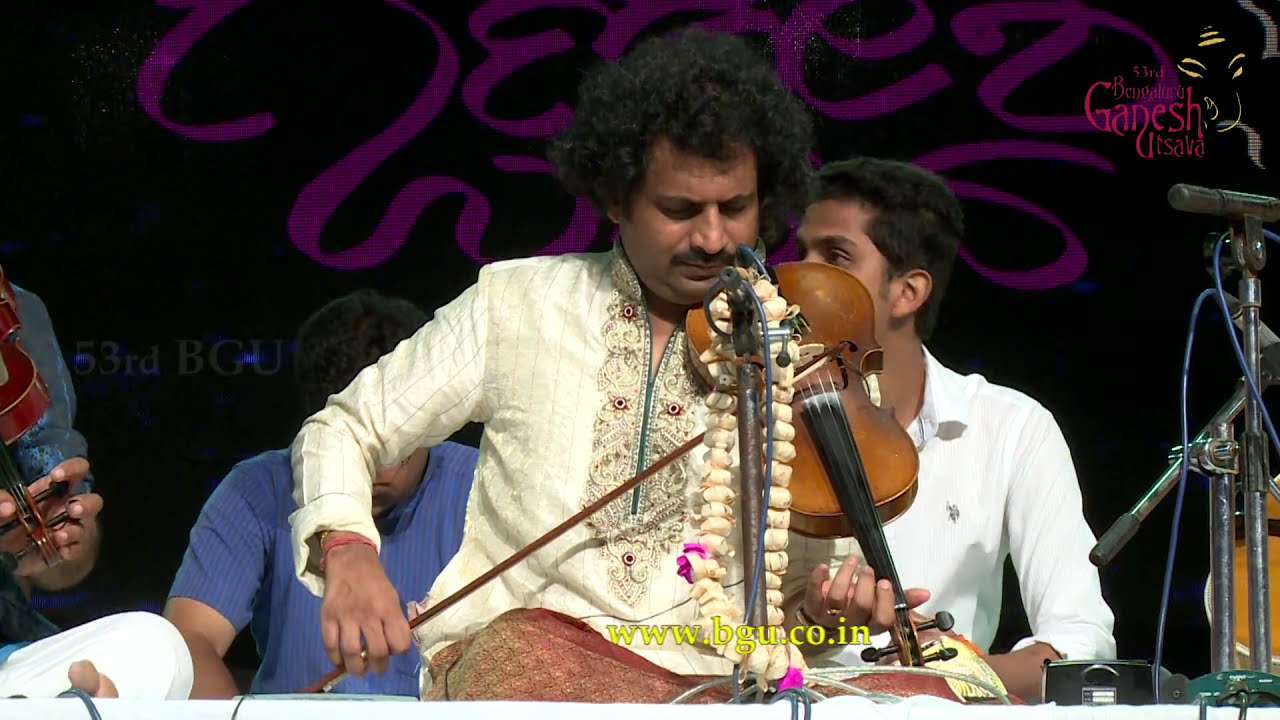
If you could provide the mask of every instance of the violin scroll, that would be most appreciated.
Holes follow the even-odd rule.
[[[869,647],[862,652],[861,656],[864,662],[876,663],[885,658],[894,655],[910,657],[913,661],[902,664],[922,666],[928,663],[951,660],[958,656],[959,651],[954,648],[944,647],[933,653],[927,655],[923,652],[929,645],[919,646],[918,633],[935,629],[947,633],[954,625],[954,617],[946,611],[939,611],[932,619],[916,624],[909,618],[897,618],[898,625],[910,628],[906,633],[895,632],[895,643],[882,648]]]

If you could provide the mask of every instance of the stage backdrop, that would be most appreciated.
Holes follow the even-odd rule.
[[[266,0],[118,0],[114,2],[11,3],[3,10],[0,247],[7,276],[46,300],[77,388],[78,418],[105,501],[105,543],[100,568],[77,592],[36,598],[65,625],[130,607],[160,609],[202,503],[234,462],[290,442],[301,419],[290,384],[291,338],[304,316],[338,294],[368,286],[436,308],[473,282],[480,266],[499,259],[607,248],[612,228],[557,186],[544,159],[545,141],[571,118],[580,72],[595,61],[616,58],[641,37],[692,24],[744,34],[771,56],[786,84],[810,105],[819,129],[815,163],[865,153],[912,160],[947,177],[964,203],[969,230],[931,349],[947,364],[1029,392],[1055,413],[1076,456],[1088,519],[1099,535],[1165,469],[1168,449],[1179,442],[1179,376],[1191,302],[1211,282],[1201,253],[1205,235],[1226,227],[1218,219],[1174,213],[1164,198],[1176,181],[1276,195],[1277,12],[1251,0],[1188,4],[1015,1],[972,3],[701,0],[633,2],[574,0],[271,2]],[[1116,615],[1120,657],[1151,657],[1173,506],[1171,497],[1102,577]],[[1187,492],[1167,634],[1166,665],[1191,675],[1207,671],[1207,632],[1201,593],[1207,568],[1206,485],[1195,481]],[[1238,375],[1220,318],[1202,321],[1191,381],[1192,434],[1229,394]],[[1011,572],[999,650],[1027,627]],[[232,660],[252,667],[252,647],[241,638]],[[1266,272],[1263,318],[1276,294]],[[793,242],[770,260],[794,259]]]

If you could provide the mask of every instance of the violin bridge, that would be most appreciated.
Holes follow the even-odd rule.
[[[870,375],[863,375],[862,378],[867,394],[871,403],[877,407],[881,407],[881,398],[879,384],[877,375],[872,374]]]

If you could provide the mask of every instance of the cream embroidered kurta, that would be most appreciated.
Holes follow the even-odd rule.
[[[291,517],[298,578],[317,595],[323,594],[323,580],[310,565],[317,550],[313,537],[322,529],[355,531],[380,542],[371,518],[370,476],[375,466],[391,464],[419,447],[437,445],[471,420],[485,425],[460,551],[437,579],[425,605],[440,601],[704,430],[706,388],[695,373],[683,330],[676,328],[655,377],[650,377],[650,324],[637,279],[619,247],[611,252],[513,260],[484,266],[476,284],[438,312],[433,320],[364,372],[304,425],[292,448],[299,510]],[[697,537],[692,510],[705,450],[700,446],[609,506],[414,631],[426,666],[437,651],[481,628],[508,609],[541,607],[583,619],[607,637],[609,624],[687,625],[696,619],[697,603],[690,599],[690,584],[676,573],[682,545]],[[725,674],[733,667],[710,648],[670,643],[664,646],[629,645],[631,650],[679,674]],[[741,568],[733,562],[724,583],[730,598],[741,608]],[[740,549],[740,529],[729,540]]]

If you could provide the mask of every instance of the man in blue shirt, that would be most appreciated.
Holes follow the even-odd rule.
[[[295,579],[289,518],[296,509],[289,449],[271,450],[237,464],[212,493],[191,533],[189,546],[170,593],[165,614],[185,636],[196,668],[192,698],[230,698],[239,692],[222,658],[238,634],[248,625],[256,642],[261,664],[250,689],[253,694],[292,693],[307,687],[333,668],[319,631],[322,602]],[[379,468],[373,491],[373,512],[382,537],[381,560],[402,601],[424,599],[436,576],[459,548],[478,450],[447,441],[428,450],[423,447],[395,467]],[[328,397],[344,389],[363,368],[373,363],[426,323],[427,315],[406,300],[389,299],[371,291],[360,291],[329,303],[303,323],[296,342],[295,372],[307,416],[323,407]],[[388,672],[344,679],[333,690],[338,693],[418,696],[418,653],[412,649],[391,658]]]

